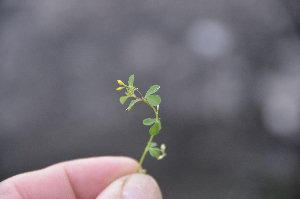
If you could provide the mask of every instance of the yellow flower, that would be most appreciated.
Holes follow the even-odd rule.
[[[125,85],[121,80],[117,80],[117,81],[119,85],[124,85],[125,87]]]
[[[119,87],[115,90],[121,90],[125,88],[126,87]]]

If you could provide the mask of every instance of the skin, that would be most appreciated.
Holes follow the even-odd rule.
[[[108,199],[141,199],[145,198],[154,199],[163,199],[158,185],[154,179],[148,175],[135,173],[137,169],[138,165],[137,161],[126,157],[97,157],[93,158],[80,159],[59,163],[40,170],[25,173],[14,176],[5,180],[0,183],[0,199],[54,199],[58,198],[71,199],[99,199],[103,198]]]

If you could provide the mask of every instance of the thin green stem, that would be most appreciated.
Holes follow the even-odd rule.
[[[144,151],[140,159],[139,164],[137,171],[137,173],[139,173],[145,158],[150,148],[150,144],[151,144],[154,137],[154,135],[151,135],[151,136],[147,144],[147,146],[146,146]]]
[[[137,171],[137,173],[138,171],[139,173],[141,168],[145,158],[147,154],[150,149],[150,144],[152,143],[154,136],[155,135],[151,135],[149,140],[142,155],[140,159],[139,164]],[[154,112],[156,117],[156,121],[158,121],[158,113],[157,111],[148,101],[144,100],[142,100],[152,108]]]
[[[137,173],[139,173],[142,167],[142,165],[147,154],[150,149],[150,146],[153,140],[154,136],[155,135],[151,135],[149,140],[140,159],[137,171]],[[142,101],[144,102],[152,108],[155,114],[156,120],[157,123],[159,120],[158,116],[158,112],[156,108],[151,105],[140,92],[137,88],[136,90],[141,96],[141,98],[139,98],[135,96],[132,96],[137,100]]]
[[[156,121],[158,121],[158,113],[156,109],[154,109],[156,108],[152,106],[148,101],[144,100],[142,100],[152,108],[154,112],[156,117]]]

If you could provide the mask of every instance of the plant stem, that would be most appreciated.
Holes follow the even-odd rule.
[[[148,101],[144,100],[143,101],[150,106],[153,110],[155,114],[156,120],[158,123],[158,112]]]
[[[137,173],[139,173],[143,163],[146,155],[150,148],[150,144],[151,144],[154,137],[154,135],[151,135],[151,136],[147,144],[147,146],[146,146],[144,151],[140,159],[139,164],[137,171]]]
[[[150,149],[150,144],[152,143],[154,136],[155,135],[151,135],[149,140],[142,155],[140,159],[139,164],[137,171],[137,173],[139,173],[145,158],[147,154]],[[140,94],[142,97],[141,99],[152,108],[155,114],[156,120],[158,123],[158,111],[146,100],[145,99],[141,93],[137,90]]]

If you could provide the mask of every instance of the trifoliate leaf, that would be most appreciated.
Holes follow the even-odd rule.
[[[157,135],[159,133],[160,129],[160,127],[158,123],[155,123],[149,130],[150,135]]]
[[[150,148],[152,148],[158,145],[156,144],[158,143],[153,142],[150,144]]]
[[[143,122],[144,125],[153,125],[151,124],[155,123],[156,120],[152,118],[146,118],[148,119],[144,119]]]
[[[136,100],[132,100],[129,105],[127,109],[125,110],[130,111],[133,106],[136,102],[139,102]]]
[[[153,94],[159,90],[160,86],[158,85],[153,85],[153,87],[152,85],[146,93],[145,96],[147,97],[149,95]]]
[[[161,99],[159,95],[149,95],[147,96],[146,97],[146,98],[150,105],[151,104],[152,106],[156,106],[160,104],[161,103]]]
[[[121,98],[120,96],[120,103],[122,104],[126,103],[124,102],[130,97],[126,96],[122,96]]]
[[[155,158],[158,158],[160,155],[160,150],[157,148],[150,148],[149,151],[150,155]]]
[[[132,86],[133,88],[134,80],[134,75],[131,75],[129,78],[128,82],[129,86]]]

